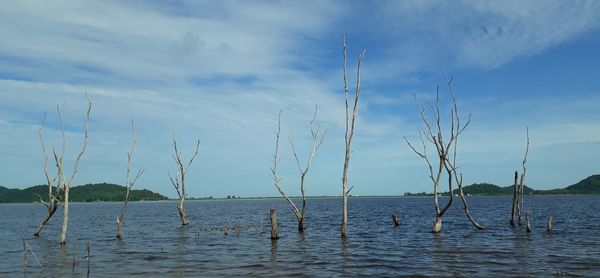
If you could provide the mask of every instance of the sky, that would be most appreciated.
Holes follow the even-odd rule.
[[[309,125],[315,105],[319,106],[316,123],[329,131],[306,176],[307,195],[340,195],[344,148],[344,101],[342,60],[342,37],[347,36],[350,90],[354,89],[356,62],[363,47],[366,51],[361,71],[361,96],[350,165],[349,182],[355,195],[400,195],[406,192],[433,192],[426,165],[403,140],[418,140],[419,114],[412,95],[425,102],[434,100],[436,86],[440,85],[441,116],[450,117],[450,99],[443,73],[452,76],[458,108],[463,118],[473,112],[471,124],[460,137],[457,160],[465,185],[483,181],[504,186],[511,185],[514,170],[521,170],[526,141],[525,128],[531,131],[526,184],[537,189],[564,187],[600,171],[600,16],[600,2],[596,1],[131,1],[5,1],[0,9],[0,185],[19,189],[44,182],[43,157],[37,132],[46,113],[43,133],[48,148],[61,146],[56,106],[62,107],[67,138],[65,166],[69,174],[82,142],[87,93],[93,101],[87,149],[73,184],[106,182],[124,184],[133,118],[138,142],[133,157],[132,169],[146,169],[134,188],[146,188],[174,198],[176,193],[166,174],[177,172],[172,157],[172,136],[176,138],[184,159],[190,159],[196,140],[200,140],[199,154],[186,175],[188,196],[278,196],[270,175],[278,112],[282,110],[281,161],[279,167],[283,190],[290,195],[299,195],[299,175],[287,137],[293,135],[301,163],[305,162],[311,143]]]

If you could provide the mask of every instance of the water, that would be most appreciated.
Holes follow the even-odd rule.
[[[0,204],[0,277],[23,276],[23,252],[21,238],[25,238],[44,266],[43,272],[32,256],[28,255],[29,277],[84,276],[87,270],[85,248],[89,241],[91,247],[90,268],[92,277],[112,276],[177,277],[252,276],[262,277],[319,276],[396,276],[409,275],[442,276],[551,276],[559,274],[570,276],[600,276],[600,196],[525,196],[525,209],[531,214],[533,233],[527,234],[523,225],[514,229],[508,224],[511,197],[470,197],[470,207],[477,220],[486,226],[486,230],[476,231],[466,219],[458,202],[445,214],[442,234],[430,233],[433,217],[432,198],[350,198],[348,241],[340,240],[341,199],[309,199],[305,234],[298,234],[295,217],[284,199],[190,201],[185,204],[192,225],[181,228],[175,202],[130,202],[124,229],[124,240],[115,240],[116,220],[121,203],[72,203],[67,246],[57,245],[62,216],[60,209],[38,239],[32,236],[35,227],[45,214],[45,208],[38,204]],[[270,241],[269,208],[276,208],[281,239],[274,243]],[[548,213],[554,216],[554,231],[548,234],[544,228]],[[401,227],[393,227],[391,216],[395,212],[401,216]],[[215,228],[230,227],[228,234]],[[264,234],[258,229],[261,220],[264,224]]]

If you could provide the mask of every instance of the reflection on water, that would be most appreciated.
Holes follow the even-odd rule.
[[[43,271],[30,255],[29,276],[85,276],[87,269],[85,248],[88,241],[91,245],[91,276],[166,276],[170,277],[215,276],[389,276],[412,275],[440,276],[550,276],[560,272],[567,275],[600,276],[600,219],[596,212],[600,210],[600,199],[595,196],[539,196],[526,199],[526,208],[532,218],[533,233],[527,234],[524,226],[512,227],[508,224],[511,197],[474,197],[470,200],[474,215],[488,229],[476,231],[464,216],[460,206],[456,205],[446,213],[442,234],[431,234],[433,211],[429,198],[352,198],[349,209],[349,238],[343,241],[339,236],[341,199],[309,199],[305,233],[298,233],[296,219],[285,201],[280,199],[258,200],[227,200],[193,201],[187,203],[191,224],[182,228],[173,202],[135,202],[130,204],[122,240],[116,240],[114,220],[122,206],[118,203],[77,203],[72,205],[68,242],[66,246],[58,246],[61,218],[55,217],[39,239],[31,235],[45,212],[43,206],[35,204],[0,204],[0,277],[23,275],[23,253],[21,236],[27,240],[45,267]],[[268,214],[271,207],[277,208],[280,239],[272,242],[268,233]],[[555,219],[553,232],[547,234],[545,227],[548,213]],[[395,228],[390,217],[392,211],[401,216],[401,225]]]

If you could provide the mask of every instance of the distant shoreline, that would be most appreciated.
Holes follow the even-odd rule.
[[[285,197],[240,197],[238,198],[197,198],[186,200],[186,202],[220,201],[236,201],[259,200],[285,200]],[[434,195],[413,195],[409,196],[399,195],[384,195],[368,196],[350,196],[351,199],[388,199],[392,198],[405,199],[422,199],[431,197]],[[530,194],[529,197],[566,197],[589,196],[599,196],[600,194]],[[166,200],[150,200],[130,201],[130,203],[146,203],[169,202],[178,202],[180,199],[170,199]],[[88,202],[76,201],[71,201],[70,204],[83,204],[106,203],[122,203],[122,201],[92,201]],[[306,200],[331,199],[341,199],[341,196],[307,196]],[[0,205],[37,204],[41,204],[39,202],[0,202]],[[470,197],[505,197],[509,198],[513,196],[509,195],[471,195]],[[450,195],[440,195],[441,198],[446,198]],[[301,199],[301,197],[289,197],[292,199]]]

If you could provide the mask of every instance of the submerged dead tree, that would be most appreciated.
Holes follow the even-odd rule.
[[[86,95],[88,102],[88,107],[84,127],[84,135],[82,147],[73,165],[73,169],[69,178],[65,176],[63,165],[66,142],[66,138],[64,130],[62,113],[59,106],[57,107],[60,123],[60,128],[62,136],[62,151],[58,155],[56,151],[53,147],[53,155],[55,159],[57,170],[57,185],[62,186],[63,194],[63,221],[59,243],[62,245],[66,244],[66,239],[69,215],[69,193],[70,187],[78,171],[79,163],[87,148],[88,134],[88,128],[90,119],[90,115],[92,107],[92,101],[90,97]]]
[[[342,240],[347,238],[347,219],[348,197],[353,187],[348,187],[347,180],[348,170],[350,161],[352,138],[353,140],[356,119],[358,111],[358,103],[360,95],[360,69],[366,49],[362,49],[361,53],[358,59],[356,77],[356,86],[351,116],[349,113],[349,96],[347,72],[346,53],[346,41],[344,36],[343,43],[343,75],[345,99],[345,156],[342,177],[342,196],[343,200],[342,211],[341,236]]]
[[[60,205],[60,187],[54,186],[54,181],[56,181],[56,178],[51,178],[49,173],[48,166],[48,156],[43,138],[43,126],[45,122],[45,114],[41,125],[38,130],[38,134],[40,141],[44,158],[44,172],[46,180],[46,184],[48,185],[48,201],[44,201],[40,195],[40,202],[47,208],[47,213],[44,219],[37,227],[34,233],[34,236],[38,237],[42,230],[52,217]],[[56,190],[53,189],[56,187]]]
[[[324,140],[327,130],[321,132],[320,125],[315,124],[318,108],[318,106],[315,106],[314,114],[310,123],[310,129],[312,144],[308,155],[306,164],[302,168],[296,149],[293,137],[291,135],[288,139],[292,147],[294,157],[298,168],[298,172],[300,176],[300,187],[302,202],[302,206],[300,210],[292,199],[281,189],[281,178],[277,175],[277,171],[279,160],[279,144],[281,125],[281,115],[282,111],[279,112],[277,128],[275,132],[276,136],[275,148],[275,152],[273,156],[273,165],[271,169],[274,185],[279,192],[289,203],[293,210],[298,222],[298,229],[300,232],[304,231],[305,210],[306,206],[305,183],[305,179],[314,157]]]
[[[132,142],[130,151],[127,154],[127,167],[125,187],[126,192],[125,193],[125,197],[123,206],[121,210],[120,215],[117,219],[117,233],[116,237],[121,240],[122,236],[122,226],[124,222],[124,219],[128,204],[131,189],[134,185],[138,178],[144,173],[144,169],[137,170],[137,173],[133,179],[131,179],[131,164],[136,144],[137,144],[137,139],[135,135],[134,120],[133,122],[133,118],[131,122],[132,126]]]
[[[199,150],[200,140],[197,140],[197,142],[194,153],[187,164],[186,166],[182,161],[181,154],[177,148],[177,144],[174,134],[173,136],[173,141],[174,149],[173,158],[177,166],[177,173],[174,178],[169,172],[168,175],[172,184],[176,190],[179,198],[178,208],[178,212],[182,222],[182,225],[188,225],[189,223],[185,210],[184,205],[185,198],[187,197],[185,186],[185,176],[190,166],[197,155]]]
[[[514,185],[513,192],[513,198],[511,214],[510,224],[514,226],[515,224],[514,218],[515,214],[515,207],[518,220],[518,224],[521,225],[522,223],[524,188],[525,187],[524,182],[526,176],[527,166],[527,158],[530,144],[529,131],[526,127],[526,148],[522,165],[523,172],[519,178],[518,171],[515,171]]]
[[[456,183],[463,205],[464,212],[471,223],[478,229],[485,229],[471,216],[463,190],[463,182],[462,173],[459,174],[456,160],[457,156],[457,146],[459,137],[471,122],[471,113],[463,126],[458,110],[452,84],[452,78],[446,77],[446,79],[452,102],[450,114],[451,114],[449,136],[444,137],[445,130],[442,126],[442,121],[440,109],[440,105],[439,86],[436,87],[436,96],[435,107],[427,103],[427,107],[419,102],[415,93],[414,97],[425,127],[418,128],[422,148],[418,150],[406,137],[404,138],[410,148],[427,163],[429,171],[429,176],[433,185],[435,217],[432,230],[435,234],[441,232],[442,226],[442,218],[444,214],[452,204],[453,200],[453,183]],[[442,179],[445,173],[448,185],[449,199],[447,203],[442,207],[439,201],[439,187],[442,183]],[[427,146],[429,143],[434,145],[437,155],[437,160],[432,162],[427,153]],[[431,120],[427,115],[426,108],[430,108],[433,114]]]

